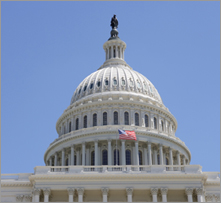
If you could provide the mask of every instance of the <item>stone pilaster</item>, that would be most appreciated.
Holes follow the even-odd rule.
[[[151,190],[152,197],[152,201],[155,202],[157,202],[157,200],[158,188],[153,188],[149,189]]]
[[[186,188],[185,190],[188,200],[188,202],[193,202],[193,195],[192,197],[193,192],[193,188]]]
[[[75,188],[67,188],[68,193],[69,197],[69,202],[73,202],[73,200]]]
[[[196,188],[197,200],[199,202],[203,202],[203,188]]]
[[[83,200],[84,188],[77,188],[78,196],[78,202],[83,202]]]
[[[102,193],[103,197],[103,202],[107,202],[108,195],[109,189],[110,188],[101,188]]]
[[[41,190],[40,188],[34,188],[33,191],[34,198],[34,202],[39,202],[39,201]]]
[[[49,200],[49,196],[51,192],[50,188],[45,188],[43,189],[44,197],[44,202],[48,202]]]
[[[127,198],[128,202],[132,202],[132,200],[133,188],[126,188],[127,196]]]
[[[167,202],[167,196],[168,188],[161,188],[160,191],[161,189],[162,201],[163,202]]]

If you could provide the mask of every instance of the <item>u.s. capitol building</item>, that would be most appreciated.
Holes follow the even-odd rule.
[[[219,172],[203,172],[201,165],[190,165],[191,153],[183,141],[176,137],[177,123],[175,118],[164,104],[156,88],[146,77],[132,69],[124,60],[126,45],[118,36],[116,15],[111,22],[112,29],[110,39],[102,45],[105,52],[106,60],[102,66],[83,80],[76,89],[67,108],[57,121],[56,126],[58,137],[50,145],[44,155],[45,166],[38,166],[34,168],[34,173],[2,174],[1,187],[1,202],[124,202],[220,202],[220,181]],[[118,136],[118,129],[135,131],[138,140],[120,140]]]

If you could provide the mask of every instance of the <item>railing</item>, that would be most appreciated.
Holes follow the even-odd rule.
[[[199,165],[116,165],[112,166],[106,165],[102,165],[104,166],[39,166],[35,167],[35,174],[46,174],[65,173],[63,174],[70,173],[68,174],[77,173],[128,173],[178,173],[202,173],[202,167]]]

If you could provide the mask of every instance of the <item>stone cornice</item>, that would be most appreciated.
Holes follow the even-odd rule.
[[[128,181],[136,181],[146,182],[147,180],[151,180],[158,181],[165,180],[169,181],[172,180],[176,182],[178,182],[181,180],[191,181],[200,180],[205,180],[206,176],[202,174],[132,174],[134,175],[128,174],[99,174],[101,173],[95,174],[82,174],[79,173],[75,174],[70,174],[72,175],[66,174],[46,175],[33,175],[29,177],[30,181],[43,180],[51,180],[55,181],[56,180],[60,181],[61,180],[68,181],[72,180],[89,181],[98,181],[96,180],[103,181],[117,181],[121,180]]]
[[[30,182],[24,182],[10,181],[11,182],[5,181],[1,181],[1,187],[32,187],[32,183]]]
[[[50,151],[51,150],[62,144],[69,142],[71,140],[76,140],[74,139],[85,137],[83,138],[89,137],[95,135],[102,135],[109,134],[107,135],[113,134],[114,136],[116,135],[116,131],[119,126],[112,126],[109,125],[105,126],[100,126],[102,127],[97,126],[89,128],[78,130],[80,131],[73,131],[72,133],[66,134],[66,135],[62,137],[62,136],[56,141],[55,141],[49,146],[44,155],[44,160],[46,164],[46,159],[47,155]],[[144,131],[137,129],[136,130],[136,134],[155,138],[159,138],[174,143],[182,148],[187,152],[189,156],[189,160],[191,160],[191,154],[189,150],[184,143],[171,136],[171,137],[163,135],[158,134],[160,133],[156,133],[149,131]],[[121,127],[123,126],[129,128],[134,128],[135,131],[136,126],[127,126],[121,125]],[[93,131],[91,130],[93,129],[95,130]],[[96,130],[94,129],[98,129],[99,130]],[[112,129],[115,128],[117,129]],[[146,138],[149,139],[151,138]]]

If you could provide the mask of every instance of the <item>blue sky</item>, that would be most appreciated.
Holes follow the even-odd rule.
[[[55,128],[56,121],[70,103],[71,97],[79,83],[87,76],[98,69],[104,63],[105,55],[102,45],[109,39],[111,29],[110,24],[111,17],[116,13],[119,23],[118,29],[120,38],[126,42],[125,61],[135,70],[143,74],[154,84],[161,96],[164,103],[177,120],[178,129],[175,135],[185,142],[192,154],[191,164],[201,164],[204,171],[220,171],[220,165],[220,13],[220,2],[209,1],[177,2],[77,2],[31,2],[1,2],[1,16],[2,22],[1,45],[1,88],[2,92],[1,103],[1,173],[19,173],[34,172],[34,167],[44,165],[43,158],[44,153],[51,142],[58,137]]]

